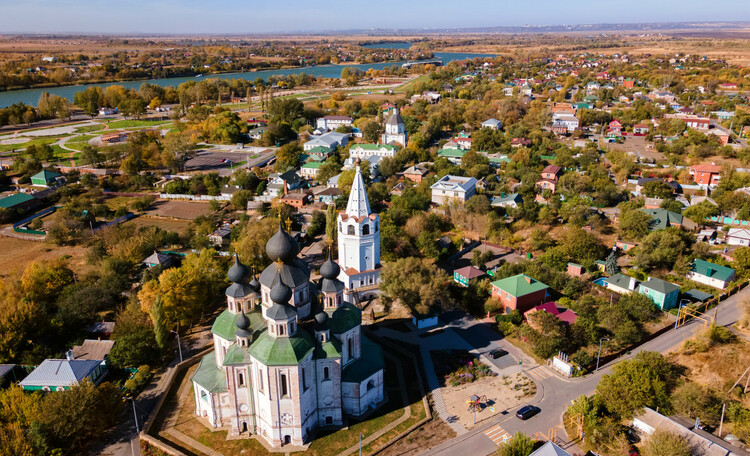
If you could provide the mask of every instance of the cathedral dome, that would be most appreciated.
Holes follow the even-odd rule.
[[[250,272],[247,266],[243,265],[240,261],[237,254],[235,252],[234,260],[234,264],[229,268],[227,276],[230,281],[236,283],[242,283],[246,282],[248,277],[250,276]]]
[[[279,279],[276,282],[272,288],[271,287],[270,296],[271,300],[275,303],[283,304],[287,304],[292,296],[292,292],[290,288]]]
[[[319,325],[323,325],[328,319],[328,314],[322,311],[315,315],[316,324],[317,322]]]
[[[266,255],[273,261],[278,261],[287,262],[292,260],[298,255],[299,247],[295,240],[286,232],[283,230],[280,220],[278,231],[269,240],[266,245]]]
[[[260,288],[260,284],[257,278],[257,277],[254,276],[252,280],[249,283],[250,288],[254,291],[257,292]]]
[[[236,319],[235,323],[237,328],[241,330],[246,330],[248,329],[250,325],[250,321],[248,317],[246,316],[244,312],[242,312]]]
[[[325,279],[329,279],[331,280],[337,278],[340,272],[340,268],[338,264],[331,260],[331,256],[329,251],[328,260],[321,266],[320,271],[321,276]]]

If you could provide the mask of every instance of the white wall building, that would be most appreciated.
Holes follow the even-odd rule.
[[[446,204],[451,200],[455,200],[463,204],[468,199],[475,194],[476,188],[476,179],[471,177],[465,177],[446,175],[431,186],[432,194],[432,202],[438,204]]]
[[[316,119],[316,127],[327,131],[334,130],[341,126],[352,126],[353,121],[352,117],[348,116],[338,115],[331,115],[323,117]]]
[[[394,157],[398,151],[398,147],[390,144],[355,144],[349,150],[349,157],[353,159],[359,158],[366,159],[373,156],[386,157]]]
[[[341,270],[339,277],[349,294],[356,293],[360,296],[375,293],[380,282],[380,236],[379,215],[371,211],[368,200],[364,180],[361,174],[359,165],[356,165],[356,172],[346,210],[338,214],[338,241],[339,263]]]
[[[387,144],[395,143],[406,147],[408,140],[408,135],[405,130],[405,124],[399,113],[398,109],[395,109],[385,124],[385,133],[382,134],[381,138],[381,142]]]
[[[308,151],[318,146],[327,147],[331,149],[335,149],[339,146],[344,147],[348,144],[349,135],[345,133],[340,133],[333,131],[322,135],[314,136],[307,142],[303,146],[304,151]]]

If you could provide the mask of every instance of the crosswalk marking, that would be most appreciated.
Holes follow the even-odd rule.
[[[485,431],[484,434],[492,441],[497,445],[506,444],[511,437],[512,436],[499,425]]]
[[[526,375],[527,375],[537,380],[543,380],[543,379],[555,376],[556,375],[545,367],[541,366],[538,366],[530,370],[526,371]]]

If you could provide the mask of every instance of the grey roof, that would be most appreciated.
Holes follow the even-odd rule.
[[[259,279],[261,284],[269,288],[273,286],[275,277],[277,276],[277,271],[281,276],[283,283],[293,289],[309,281],[310,272],[305,263],[298,258],[294,258],[289,264],[285,263],[279,267],[273,263],[266,268],[261,274]]]
[[[571,454],[564,450],[554,443],[548,441],[541,447],[537,450],[533,452],[530,456],[572,456]]]
[[[676,285],[657,278],[652,278],[647,281],[640,284],[641,287],[648,288],[664,294],[668,294],[679,289],[680,288]]]
[[[637,287],[640,282],[637,280],[621,273],[618,273],[606,279],[607,282],[616,286],[624,289],[633,290]],[[634,284],[633,288],[630,287],[631,279],[633,280]]]
[[[0,378],[4,377],[13,370],[13,368],[17,365],[13,364],[0,364]]]
[[[162,265],[171,262],[171,259],[169,255],[161,253],[157,251],[153,251],[155,252],[141,262],[147,264]]]
[[[254,290],[248,284],[238,283],[234,283],[228,287],[225,292],[226,296],[234,298],[242,298],[251,294]]]
[[[329,279],[325,278],[321,280],[321,291],[325,293],[329,293],[341,291],[344,289],[344,284],[340,280],[336,279]]]
[[[521,195],[517,193],[513,193],[505,196],[496,196],[492,197],[491,206],[499,206],[507,203],[514,202],[517,204],[523,204],[523,199]]]
[[[270,320],[288,320],[292,318],[296,315],[296,310],[292,306],[285,304],[273,303],[273,305],[268,309],[266,313],[266,317]]]
[[[402,118],[398,109],[396,109],[391,115],[388,120],[387,119],[386,125],[394,125],[403,124],[404,122]]]
[[[111,351],[115,343],[113,340],[102,340],[86,339],[81,346],[74,346],[72,350],[74,359],[95,360],[102,361]]]
[[[102,363],[98,360],[86,360],[46,359],[22,381],[20,382],[21,386],[37,386],[64,387],[76,384],[91,375],[96,368]]]

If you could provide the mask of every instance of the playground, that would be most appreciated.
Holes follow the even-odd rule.
[[[527,401],[531,397],[526,393],[531,390],[531,381],[520,372],[509,376],[483,377],[472,382],[456,386],[447,386],[442,388],[442,394],[449,414],[454,417],[466,428],[471,428],[474,424],[498,414],[514,413],[515,409]]]

